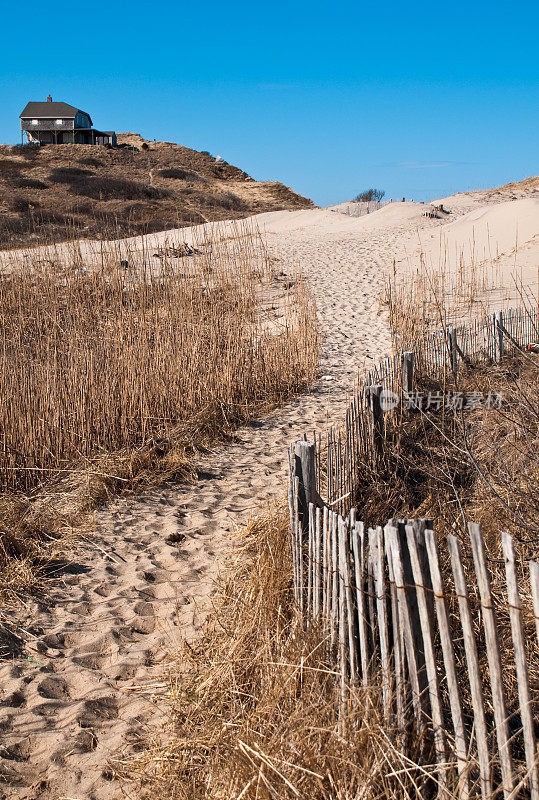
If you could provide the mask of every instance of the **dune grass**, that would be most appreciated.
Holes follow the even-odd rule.
[[[0,481],[6,513],[0,535],[0,571],[12,587],[13,567],[42,552],[41,521],[48,536],[54,537],[80,512],[113,491],[123,490],[151,477],[188,476],[195,467],[195,451],[305,387],[316,373],[317,337],[313,303],[300,276],[282,283],[258,233],[249,223],[239,223],[225,235],[216,229],[200,234],[192,256],[175,258],[179,246],[172,238],[156,257],[134,240],[126,245],[72,246],[35,251],[19,262],[7,261],[0,276],[0,392],[3,400],[0,412]],[[62,505],[44,522],[43,491]]]

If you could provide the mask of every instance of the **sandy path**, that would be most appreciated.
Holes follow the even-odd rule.
[[[0,754],[0,798],[105,800],[122,795],[106,769],[113,754],[134,752],[139,736],[163,721],[151,695],[159,694],[159,669],[155,667],[182,637],[194,637],[208,609],[221,554],[226,551],[230,531],[258,509],[283,494],[286,450],[291,441],[342,416],[354,377],[362,364],[383,354],[390,346],[387,318],[379,302],[394,257],[404,263],[414,251],[418,228],[426,233],[440,224],[423,218],[419,207],[406,204],[383,214],[356,219],[326,211],[279,212],[260,216],[269,247],[289,265],[300,264],[316,296],[322,339],[322,374],[332,379],[319,381],[310,392],[238,432],[235,443],[217,448],[201,460],[199,479],[195,486],[165,485],[136,498],[113,502],[99,510],[90,542],[77,548],[70,563],[58,564],[55,582],[44,600],[29,602],[15,617],[25,631],[26,646],[12,642],[12,654],[0,664],[2,750]],[[129,688],[148,685],[147,693]]]

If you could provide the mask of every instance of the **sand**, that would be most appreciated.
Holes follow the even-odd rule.
[[[132,499],[113,501],[98,510],[90,538],[75,548],[69,561],[60,564],[44,598],[27,600],[12,616],[21,638],[11,640],[11,653],[0,662],[1,798],[105,800],[125,796],[106,765],[115,757],[127,757],[138,749],[140,736],[165,729],[167,707],[159,702],[167,653],[198,634],[206,614],[211,610],[216,578],[237,526],[284,495],[287,445],[306,434],[341,420],[356,373],[390,350],[390,337],[386,310],[381,300],[395,258],[399,270],[414,269],[422,249],[434,261],[445,235],[450,248],[465,247],[474,234],[482,256],[496,244],[507,274],[522,261],[528,271],[539,263],[539,201],[537,195],[514,200],[502,195],[491,198],[482,193],[442,199],[452,213],[443,221],[424,218],[424,204],[394,203],[359,219],[324,209],[263,214],[256,218],[272,253],[282,258],[287,269],[299,264],[315,294],[322,340],[321,379],[305,394],[237,433],[235,443],[218,447],[201,459],[196,485],[164,485]],[[170,232],[151,236],[148,249],[171,237]],[[519,227],[519,249],[514,253],[514,223]],[[178,240],[189,241],[190,230],[177,231]]]

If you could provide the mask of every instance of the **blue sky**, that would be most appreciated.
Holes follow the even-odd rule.
[[[3,27],[0,57],[0,142],[19,142],[19,114],[27,100],[45,99],[47,93],[89,111],[96,127],[138,132],[147,138],[172,141],[219,155],[260,179],[278,179],[323,205],[344,200],[372,185],[385,189],[388,197],[428,199],[461,190],[493,186],[539,173],[539,65],[538,50],[539,2],[526,2],[453,2],[409,0],[376,2],[234,2],[120,2],[89,5],[58,0],[52,5],[1,2]]]

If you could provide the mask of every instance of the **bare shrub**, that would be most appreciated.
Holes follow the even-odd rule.
[[[89,166],[97,167],[102,167],[106,163],[102,160],[96,158],[90,157],[79,159],[79,163]]]
[[[380,190],[372,188],[362,192],[353,198],[355,202],[381,202],[381,201],[385,195],[385,190]]]
[[[231,211],[242,211],[248,208],[247,204],[240,198],[230,192],[225,192],[213,194],[203,193],[191,187],[186,187],[181,189],[181,194],[185,196],[189,197],[190,201],[198,204],[206,208],[220,208]]]
[[[227,210],[242,211],[246,210],[247,204],[242,199],[230,192],[215,196],[216,204]]]
[[[28,161],[34,161],[37,157],[39,153],[39,145],[28,144],[24,145],[20,144],[11,147],[11,151],[15,154],[20,155]]]

